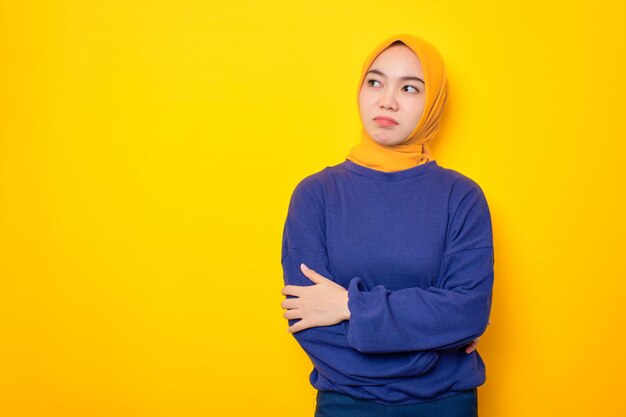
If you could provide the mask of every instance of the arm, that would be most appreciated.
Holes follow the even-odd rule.
[[[334,325],[311,327],[292,334],[310,358],[320,373],[339,384],[361,384],[374,383],[377,378],[397,378],[419,375],[433,368],[439,356],[435,351],[407,352],[392,354],[364,353],[358,351],[348,343],[347,335],[350,321],[344,321]],[[304,286],[313,284],[300,270],[300,263],[304,263],[325,277],[335,281],[329,269],[325,245],[325,224],[323,200],[323,191],[320,184],[305,179],[295,189],[291,199],[283,233],[282,257],[281,262],[283,269],[284,284]],[[289,320],[290,326],[298,320]]]
[[[418,350],[438,350],[459,348],[468,344],[483,333],[488,323],[494,274],[493,269],[494,263],[491,220],[487,202],[481,189],[475,183],[468,188],[467,184],[451,191],[449,219],[446,245],[437,286],[424,289],[415,287],[391,291],[380,285],[369,290],[360,277],[352,278],[348,288],[348,304],[351,314],[348,335],[349,344],[362,352],[394,352]]]

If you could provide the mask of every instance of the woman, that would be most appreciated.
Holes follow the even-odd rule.
[[[291,198],[283,234],[282,259],[286,298],[282,303],[290,331],[314,363],[309,382],[318,390],[315,417],[374,416],[477,416],[477,387],[486,382],[485,365],[474,346],[489,323],[493,282],[493,247],[491,217],[485,196],[476,182],[456,171],[437,165],[427,144],[436,134],[449,91],[442,58],[432,45],[411,35],[397,35],[384,40],[369,54],[362,68],[358,92],[358,109],[363,126],[360,144],[352,148],[344,161],[304,178],[296,187]]]

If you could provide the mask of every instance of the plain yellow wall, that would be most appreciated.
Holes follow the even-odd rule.
[[[315,390],[309,384],[310,361],[287,330],[282,314],[280,248],[283,224],[291,191],[301,178],[342,161],[359,136],[356,84],[364,56],[382,39],[397,32],[423,36],[441,51],[450,73],[450,102],[432,152],[439,163],[477,180],[487,195],[494,223],[496,273],[490,326],[477,347],[487,366],[487,382],[479,388],[480,416],[624,416],[624,288],[624,133],[624,3],[617,1],[351,1],[281,2],[135,1],[1,1],[0,10],[0,416],[313,416]]]

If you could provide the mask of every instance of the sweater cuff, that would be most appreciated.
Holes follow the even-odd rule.
[[[348,308],[350,312],[350,319],[348,320],[347,337],[349,345],[360,352],[361,349],[355,337],[355,332],[358,332],[358,328],[362,325],[361,321],[363,318],[363,313],[366,309],[366,302],[364,294],[368,289],[364,281],[359,277],[354,277],[350,282],[348,288]]]

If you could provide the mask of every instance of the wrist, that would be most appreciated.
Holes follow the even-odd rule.
[[[348,304],[348,292],[347,289],[344,293],[345,300],[344,309],[344,320],[349,320],[351,315]]]

